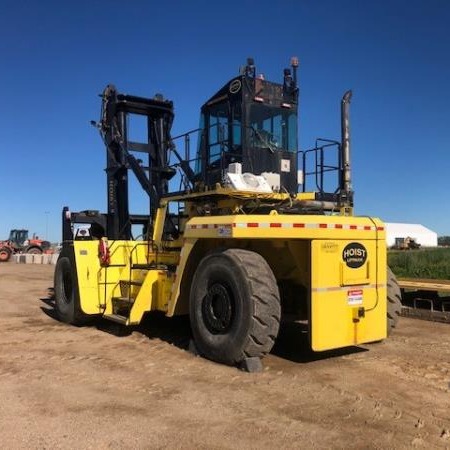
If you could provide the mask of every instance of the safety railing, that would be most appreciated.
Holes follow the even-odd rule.
[[[303,177],[302,192],[308,192],[315,191],[321,193],[336,193],[340,190],[342,167],[341,142],[325,139],[317,139],[314,148],[306,150],[302,150],[298,151],[298,164],[303,173]]]

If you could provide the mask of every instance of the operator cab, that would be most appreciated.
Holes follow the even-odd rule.
[[[22,229],[14,229],[10,231],[10,234],[8,240],[20,246],[24,244],[28,239],[28,230]]]
[[[222,183],[227,172],[261,175],[267,180],[272,190],[293,193],[297,192],[298,185],[297,178],[297,116],[298,102],[297,71],[298,63],[297,58],[291,58],[292,74],[290,69],[285,69],[283,84],[266,81],[262,75],[256,77],[256,70],[253,60],[249,58],[246,66],[241,68],[240,75],[232,79],[201,107],[200,134],[195,171],[199,180],[204,180],[206,186],[213,186],[217,183]]]

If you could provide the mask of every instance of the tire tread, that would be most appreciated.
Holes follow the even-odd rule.
[[[396,278],[394,274],[390,268],[388,268],[387,275],[387,334],[390,335],[393,329],[397,326],[401,313],[402,306],[401,299],[401,291]]]
[[[197,347],[202,355],[210,359],[227,364],[233,365],[242,363],[246,358],[261,358],[271,351],[280,327],[281,313],[280,294],[275,277],[267,261],[259,254],[249,250],[229,248],[216,251],[207,255],[202,259],[197,267],[191,287],[190,302],[191,326]],[[201,297],[196,293],[199,285],[204,289],[207,284],[209,263],[213,259],[216,267],[231,267],[226,276],[237,276],[245,286],[237,285],[233,288],[240,292],[238,301],[246,303],[242,317],[235,317],[236,324],[229,338],[213,339],[202,320],[201,305]]]
[[[242,353],[242,357],[260,357],[264,356],[270,352],[273,346],[279,330],[281,315],[280,295],[274,274],[265,259],[257,253],[251,251],[239,249],[230,249],[225,252],[231,257],[237,259],[246,273],[255,307],[252,324],[247,341]]]

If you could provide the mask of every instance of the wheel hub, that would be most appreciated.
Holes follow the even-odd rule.
[[[203,301],[202,308],[203,319],[206,326],[209,331],[214,334],[224,334],[231,327],[233,312],[233,300],[227,288],[221,284],[215,282],[209,289]]]

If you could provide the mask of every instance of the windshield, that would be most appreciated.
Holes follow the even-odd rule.
[[[253,147],[259,147],[268,148],[272,151],[278,149],[293,152],[297,151],[297,116],[296,111],[290,109],[273,107],[262,104],[253,104],[250,109],[250,116],[249,121],[252,132],[250,134],[250,145]]]

